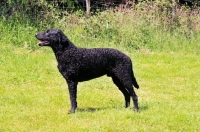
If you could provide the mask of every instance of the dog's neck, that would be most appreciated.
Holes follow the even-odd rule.
[[[55,55],[57,60],[60,60],[62,55],[64,55],[62,54],[68,50],[77,49],[77,48],[71,41],[67,39],[61,46],[51,47]]]
[[[66,50],[76,49],[77,47],[69,40],[67,40],[67,45],[69,45],[65,47],[65,51]]]

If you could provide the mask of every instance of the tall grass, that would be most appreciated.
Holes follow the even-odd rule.
[[[51,28],[58,28],[63,30],[69,38],[79,46],[84,47],[119,47],[124,48],[129,51],[136,50],[149,50],[155,52],[179,52],[192,53],[199,54],[200,51],[198,50],[200,46],[199,42],[200,38],[199,36],[200,30],[200,16],[197,8],[196,10],[192,10],[182,7],[177,8],[177,17],[176,21],[172,16],[172,5],[169,4],[145,2],[135,6],[131,9],[125,9],[122,11],[118,11],[114,12],[110,10],[102,12],[97,13],[90,17],[85,16],[83,11],[78,11],[72,14],[66,13],[68,12],[59,12],[53,9],[50,16],[49,13],[45,20],[38,19],[41,21],[27,19],[21,18],[17,15],[11,17],[7,19],[3,17],[0,22],[0,28],[2,32],[0,41],[8,41],[5,43],[11,43],[15,45],[21,46],[25,45],[33,49],[37,48],[35,44],[34,34],[38,31],[42,31]],[[63,15],[60,18],[60,13]]]

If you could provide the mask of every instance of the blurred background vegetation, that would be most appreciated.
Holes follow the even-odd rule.
[[[179,52],[200,54],[200,49],[199,38],[200,28],[199,1],[193,0],[184,0],[176,1],[162,0],[130,1],[126,2],[122,1],[91,1],[91,16],[86,15],[85,10],[85,1],[81,0],[5,0],[0,1],[0,29],[2,34],[0,36],[0,42],[3,43],[30,48],[31,50],[35,50],[39,47],[36,45],[37,41],[34,36],[36,32],[45,30],[49,28],[58,28],[63,30],[70,39],[79,46],[84,47],[120,47],[129,51],[139,50],[143,50],[151,52],[159,51],[160,52]]]

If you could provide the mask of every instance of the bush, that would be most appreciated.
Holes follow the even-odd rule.
[[[76,45],[83,47],[111,47],[124,48],[129,51],[138,50],[143,50],[171,52],[176,52],[199,53],[199,43],[200,22],[199,24],[200,19],[198,15],[198,9],[193,10],[183,7],[177,8],[177,16],[175,20],[172,14],[172,6],[170,3],[152,2],[145,2],[132,6],[135,8],[127,9],[119,9],[122,11],[110,10],[99,12],[88,18],[82,10],[78,10],[73,13],[69,13],[68,11],[64,11],[49,5],[45,6],[40,5],[41,10],[36,11],[36,14],[41,14],[38,16],[30,19],[25,15],[20,15],[24,13],[23,11],[15,12],[15,15],[10,16],[2,15],[2,18],[0,22],[0,29],[5,31],[4,32],[3,38],[1,37],[0,41],[9,41],[6,43],[10,43],[21,46],[26,45],[32,49],[37,49],[36,45],[37,41],[34,36],[35,32],[45,30],[52,27],[62,29],[72,41],[76,43]],[[47,9],[45,13],[45,9]]]

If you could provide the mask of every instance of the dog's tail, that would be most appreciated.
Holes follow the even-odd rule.
[[[137,82],[135,76],[134,78],[134,74],[132,70],[132,81],[135,88],[139,89],[139,86]]]

